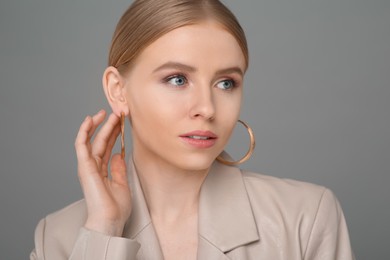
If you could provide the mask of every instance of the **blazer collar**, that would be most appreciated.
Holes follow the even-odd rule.
[[[139,180],[138,176],[136,172],[134,163],[131,155],[128,165],[128,172],[129,184],[131,188],[132,196],[132,212],[129,220],[127,224],[125,229],[130,238],[134,239],[145,227],[152,224],[148,209]]]
[[[256,223],[253,215],[252,210],[240,169],[233,167],[227,166],[215,161],[212,166],[208,175],[202,186],[200,197],[199,220],[199,233],[201,237],[207,240],[222,251],[226,252],[243,245],[259,240]]]
[[[254,242],[259,240],[258,229],[254,217],[241,172],[238,168],[227,166],[215,161],[212,166],[202,186],[200,196],[199,217],[199,236],[203,241],[199,241],[199,254],[203,254],[201,246],[207,244],[208,250],[214,246],[218,251],[227,252],[240,246]],[[151,241],[155,245],[154,249],[160,248],[156,234],[153,227],[147,206],[139,180],[132,160],[131,158],[128,165],[129,173],[129,180],[132,191],[132,201],[133,205],[132,214],[125,229],[125,236],[133,239],[148,238],[147,242],[150,246]],[[152,259],[162,259],[161,249],[158,256]],[[148,235],[141,233],[149,233]]]
[[[139,259],[148,259],[163,260],[163,256],[161,248],[158,239],[157,235],[153,226],[149,212],[143,193],[135,167],[133,160],[131,155],[128,165],[128,172],[129,184],[131,188],[132,196],[132,212],[130,217],[125,226],[124,231],[124,237],[130,238],[138,241],[142,245],[137,255]]]

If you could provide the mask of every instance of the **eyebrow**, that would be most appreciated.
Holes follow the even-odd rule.
[[[182,63],[177,62],[173,62],[171,61],[166,63],[165,63],[154,70],[153,73],[157,72],[161,70],[168,69],[178,69],[183,70],[189,72],[195,72],[196,70],[197,69],[193,67]]]
[[[170,62],[165,63],[153,70],[153,73],[157,72],[161,70],[168,69],[176,69],[188,72],[196,72],[197,70],[196,68],[189,65],[183,64],[184,63],[170,61]],[[238,67],[232,67],[230,68],[222,69],[217,71],[215,75],[228,74],[236,73],[243,77],[244,73],[242,69]]]

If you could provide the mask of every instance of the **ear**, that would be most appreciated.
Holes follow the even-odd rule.
[[[113,112],[120,118],[122,112],[124,112],[126,116],[129,114],[129,110],[126,98],[126,94],[125,81],[116,68],[112,66],[108,66],[105,70],[103,74],[102,83],[105,94],[108,101],[111,107]]]

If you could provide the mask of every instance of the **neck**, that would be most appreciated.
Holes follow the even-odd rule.
[[[144,157],[133,154],[133,159],[140,182],[149,211],[151,218],[166,222],[174,222],[180,219],[193,216],[197,214],[199,201],[200,190],[203,182],[207,175],[209,169],[194,171],[186,170],[175,167],[161,160],[156,159],[150,160]]]

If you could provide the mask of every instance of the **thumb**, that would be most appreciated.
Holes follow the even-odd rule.
[[[112,180],[117,183],[121,185],[128,185],[128,181],[126,167],[125,161],[122,159],[120,154],[115,154],[112,156],[110,169],[111,171]]]

